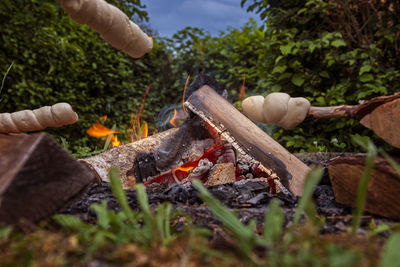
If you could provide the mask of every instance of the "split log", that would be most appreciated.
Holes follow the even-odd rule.
[[[376,108],[370,113],[364,116],[361,120],[361,124],[368,128],[372,130],[380,137],[384,140],[391,145],[400,149],[400,99],[395,100],[384,104]]]
[[[0,134],[0,221],[9,224],[16,224],[23,218],[29,221],[34,222],[46,218],[54,213],[76,201],[96,179],[94,175],[83,165],[76,160],[67,152],[52,138],[44,133],[30,135],[22,134]]]
[[[400,192],[400,177],[385,159],[378,157],[375,162],[368,187],[365,210],[371,213],[391,218],[400,219],[400,206],[398,200]],[[331,182],[335,196],[337,202],[352,207],[356,207],[356,200],[358,184],[365,168],[366,156],[364,155],[349,157],[338,157],[331,162],[328,168]]]
[[[262,163],[265,167],[270,168],[278,175],[282,182],[294,195],[298,196],[302,194],[305,180],[309,168],[272,138],[253,123],[225,99],[208,86],[203,86],[190,96],[185,104],[188,108],[203,119],[212,124],[221,132],[228,133],[234,143],[239,145],[244,151],[255,159]]]

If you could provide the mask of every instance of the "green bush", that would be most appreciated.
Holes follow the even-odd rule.
[[[131,113],[137,111],[142,101],[142,96],[149,84],[151,88],[142,117],[152,125],[153,119],[161,107],[171,102],[177,95],[169,90],[168,67],[169,58],[164,45],[156,40],[153,51],[142,59],[133,59],[104,42],[97,33],[88,27],[77,24],[68,17],[56,1],[28,0],[11,1],[6,0],[0,2],[0,72],[5,73],[10,64],[15,63],[5,79],[0,112],[11,112],[24,109],[32,109],[61,102],[69,102],[80,116],[79,122],[74,125],[45,130],[59,138],[63,137],[71,144],[70,149],[76,151],[83,146],[89,146],[93,149],[102,147],[100,140],[87,136],[86,131],[101,115],[109,114],[109,127],[115,123],[118,130],[125,130],[130,124]],[[118,6],[141,24],[148,14],[141,8],[140,0],[127,1],[115,0],[110,2]]]

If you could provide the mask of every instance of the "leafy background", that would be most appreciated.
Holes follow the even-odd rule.
[[[218,36],[213,36],[201,29],[188,27],[178,32],[171,39],[159,38],[147,24],[149,18],[145,8],[139,0],[108,0],[117,6],[154,37],[155,43],[153,51],[141,59],[133,59],[116,50],[102,40],[99,35],[86,26],[78,25],[67,16],[55,0],[3,0],[0,4],[0,70],[3,75],[13,61],[13,66],[6,78],[1,96],[0,112],[11,112],[23,109],[32,109],[62,101],[71,103],[81,118],[77,124],[47,131],[59,140],[63,138],[69,142],[71,151],[79,151],[83,146],[94,150],[102,147],[102,141],[88,136],[86,129],[105,113],[109,116],[108,125],[116,124],[119,132],[126,133],[130,124],[131,114],[139,109],[145,89],[151,85],[142,116],[150,125],[150,133],[156,128],[155,119],[162,107],[180,103],[184,84],[189,73],[194,77],[200,73],[210,74],[227,88],[233,101],[238,101],[239,91],[245,74],[247,95],[262,94],[278,91],[289,93],[293,97],[300,96],[307,97],[313,105],[327,105],[356,104],[359,100],[399,91],[399,67],[400,1],[368,1],[356,0],[344,1],[310,0],[306,1],[294,0],[271,1],[259,0],[242,0],[242,4],[248,6],[248,10],[257,12],[263,20],[261,27],[251,20],[239,29],[229,28]],[[272,126],[264,128],[292,152],[303,151],[347,151],[356,150],[348,135],[355,133],[372,136],[372,132],[361,126],[358,121],[351,119],[331,119],[316,121],[308,119],[295,130],[285,130]],[[120,139],[127,142],[129,137],[121,134]],[[375,143],[382,145],[382,141],[375,137]]]

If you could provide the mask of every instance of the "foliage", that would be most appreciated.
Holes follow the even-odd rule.
[[[259,28],[254,21],[250,21],[240,29],[230,28],[217,37],[213,37],[201,30],[194,28],[186,28],[173,36],[171,47],[176,47],[173,65],[173,71],[184,75],[203,72],[211,74],[228,89],[233,100],[237,100],[243,73],[246,75],[246,86],[248,95],[257,94],[265,94],[277,91],[289,93],[292,97],[303,96],[310,100],[314,106],[331,106],[347,104],[357,104],[359,100],[392,93],[399,90],[400,83],[399,44],[396,37],[400,29],[399,22],[399,1],[382,1],[366,2],[361,0],[343,1],[310,0],[306,1],[287,1],[242,0],[242,6],[247,4],[247,10],[259,13],[265,24]],[[274,127],[269,128],[273,136],[292,151],[348,151],[356,149],[347,135],[356,133],[373,136],[372,132],[353,119],[328,119],[317,121],[307,120],[294,130],[285,130]],[[376,144],[380,145],[384,142],[373,137]]]
[[[379,264],[380,267],[399,266],[400,266],[400,258],[398,253],[398,249],[400,246],[400,234],[396,233],[391,236],[390,237],[387,242],[386,246]]]
[[[84,25],[79,25],[70,19],[55,0],[24,0],[12,1],[6,0],[0,2],[0,73],[5,73],[10,64],[15,63],[5,79],[2,95],[3,100],[0,104],[0,112],[12,112],[24,109],[32,109],[61,102],[69,102],[80,116],[79,123],[57,129],[46,129],[58,138],[63,137],[70,143],[70,150],[75,153],[82,147],[89,146],[91,151],[102,148],[102,142],[86,135],[86,130],[101,116],[107,114],[112,122],[116,124],[119,131],[124,133],[130,124],[130,114],[139,108],[143,93],[150,83],[153,89],[141,117],[151,124],[160,108],[174,100],[177,94],[173,91],[169,91],[170,83],[168,72],[168,55],[163,43],[155,42],[153,52],[141,59],[133,59],[105,43],[96,32]],[[139,23],[147,18],[147,13],[142,7],[140,0],[114,0],[109,2],[115,4]]]
[[[321,167],[311,171],[306,182],[305,193],[301,199],[293,222],[285,222],[283,211],[277,199],[271,202],[266,213],[263,228],[253,221],[246,225],[239,221],[236,215],[211,195],[199,181],[192,182],[199,192],[199,196],[222,223],[226,232],[231,235],[241,254],[212,248],[207,240],[210,231],[193,225],[188,218],[180,216],[177,211],[172,212],[171,204],[162,204],[154,209],[149,208],[145,187],[141,185],[136,186],[137,198],[141,211],[135,211],[130,207],[120,181],[118,170],[114,167],[110,172],[110,180],[113,192],[121,208],[119,212],[107,209],[107,202],[90,206],[97,216],[97,222],[93,224],[85,223],[75,216],[57,215],[53,218],[62,228],[62,232],[43,229],[25,235],[11,230],[11,227],[0,227],[0,256],[6,265],[74,265],[87,263],[93,261],[116,264],[159,265],[187,264],[202,265],[208,264],[217,265],[227,265],[294,266],[319,266],[323,265],[340,266],[376,265],[379,255],[377,243],[374,235],[365,235],[361,244],[357,246],[351,245],[354,235],[342,236],[339,243],[320,236],[321,225],[311,198],[311,194],[322,175]],[[399,244],[399,233],[393,233],[386,243],[380,261],[380,266],[391,266],[398,261],[397,251]],[[177,221],[185,223],[182,231],[172,227]],[[384,231],[393,231],[386,224]],[[298,220],[305,211],[304,220]],[[369,255],[367,251],[375,251]],[[342,244],[347,240],[347,245]]]

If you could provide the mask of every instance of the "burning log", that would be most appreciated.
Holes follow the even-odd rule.
[[[258,161],[264,166],[270,168],[278,175],[282,182],[294,195],[298,196],[302,194],[305,178],[309,170],[308,167],[274,140],[236,109],[230,103],[208,86],[204,86],[191,94],[185,105],[187,108],[199,116],[217,130],[227,140],[234,145],[235,149],[241,153],[249,155]]]
[[[154,161],[147,155],[153,153],[163,143],[165,138],[175,134],[178,130],[179,129],[175,128],[168,130],[138,141],[136,142],[115,147],[100,154],[79,160],[88,166],[96,175],[101,181],[109,181],[108,173],[110,168],[114,166],[118,167],[120,172],[124,189],[132,188],[135,186],[137,177],[139,177],[141,171],[144,176],[148,175],[153,176],[157,174],[157,172],[151,172],[156,169],[154,167],[143,167],[148,165],[152,165]],[[138,168],[135,166],[135,162],[142,162],[142,168]]]
[[[31,135],[21,134],[0,134],[0,221],[10,224],[16,224],[23,218],[33,222],[45,218],[76,201],[95,180],[95,176],[84,166],[77,161],[68,153],[53,139],[44,133]]]
[[[367,193],[367,198],[365,210],[371,213],[391,218],[400,219],[400,207],[398,204],[398,198],[400,191],[400,177],[385,159],[381,158],[377,158],[371,175]],[[335,196],[337,202],[348,206],[355,207],[358,184],[364,170],[366,159],[365,155],[359,155],[350,157],[339,157],[333,160],[328,167],[330,179]]]

